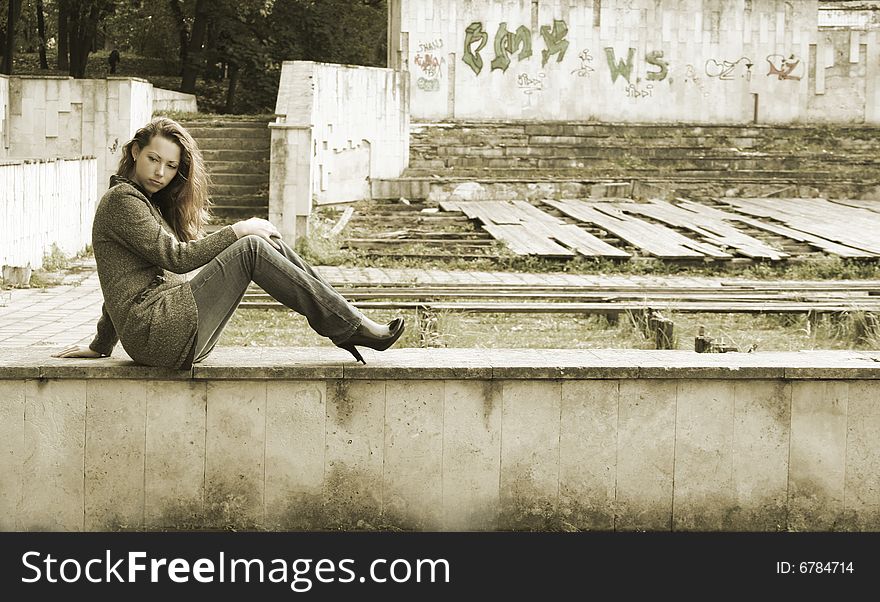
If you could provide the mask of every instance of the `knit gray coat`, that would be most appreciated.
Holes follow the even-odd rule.
[[[196,241],[181,242],[142,189],[133,182],[119,176],[112,176],[109,189],[99,202],[94,219],[92,242],[104,302],[96,336],[89,346],[94,351],[109,356],[118,340],[134,362],[154,366],[188,369],[192,366],[192,353],[198,326],[198,309],[189,284],[183,275],[204,265],[238,239],[230,225]]]

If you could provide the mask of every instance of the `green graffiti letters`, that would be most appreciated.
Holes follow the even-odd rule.
[[[660,68],[660,72],[648,72],[646,78],[649,81],[662,81],[667,77],[669,64],[663,59],[664,53],[663,51],[653,51],[646,54],[646,62],[652,65]]]
[[[509,56],[521,48],[518,57],[520,61],[533,55],[532,54],[531,33],[529,29],[522,25],[517,29],[515,34],[507,30],[507,23],[505,22],[500,24],[496,34],[494,46],[496,58],[491,63],[491,70],[500,69],[505,73],[510,64]]]
[[[557,62],[561,62],[569,45],[568,41],[564,39],[568,32],[567,24],[562,20],[554,20],[552,29],[548,26],[541,26],[540,31],[547,47],[542,53],[542,67],[545,66],[550,56],[558,53]]]
[[[506,72],[511,63],[511,55],[518,53],[517,58],[521,61],[532,56],[532,31],[521,24],[514,33],[508,30],[506,21],[499,24],[494,41],[495,58],[491,62],[491,70],[499,69]],[[482,22],[472,22],[465,31],[464,46],[462,61],[470,67],[477,76],[482,72],[483,60],[479,52],[488,44],[488,33],[484,31]],[[555,19],[552,26],[541,26],[540,31],[546,47],[542,52],[542,67],[546,65],[551,56],[557,55],[557,62],[562,62],[570,42],[564,39],[568,33],[566,21]]]
[[[479,75],[483,66],[483,62],[479,53],[486,45],[488,41],[488,33],[482,31],[482,24],[479,22],[473,22],[467,27],[464,43],[464,55],[462,59],[473,70],[476,75]],[[480,43],[475,52],[471,50],[472,45],[479,40]]]
[[[633,62],[636,50],[635,48],[629,48],[627,61],[625,63],[623,60],[617,61],[613,47],[606,47],[605,50],[607,60],[611,73],[612,83],[615,83],[618,77],[622,75],[627,82],[630,82],[633,66]]]

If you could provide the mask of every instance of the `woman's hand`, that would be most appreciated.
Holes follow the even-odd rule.
[[[77,345],[73,345],[68,347],[56,354],[52,354],[52,357],[65,358],[97,358],[106,357],[101,354],[90,349],[91,348]]]
[[[247,220],[239,221],[231,226],[239,239],[247,235],[255,235],[265,239],[274,247],[280,250],[280,245],[278,241],[281,239],[281,235],[275,226],[267,220],[260,218],[254,217]]]

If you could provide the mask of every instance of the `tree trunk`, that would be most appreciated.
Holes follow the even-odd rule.
[[[58,0],[58,44],[57,69],[63,71],[68,71],[69,67],[69,9],[67,0]]]
[[[181,4],[181,0],[169,0],[170,7],[175,19],[178,28],[179,42],[180,74],[182,77],[187,61],[187,49],[190,34],[183,12]]]
[[[235,95],[240,73],[240,69],[238,65],[234,63],[228,64],[229,83],[226,98],[225,109],[225,113],[234,113],[234,108]]]
[[[76,72],[79,61],[79,56],[81,48],[78,42],[80,26],[81,21],[79,12],[75,6],[69,6],[67,15],[68,19],[67,28],[68,26],[68,45],[69,53],[68,74],[76,78]]]
[[[13,59],[15,47],[15,27],[21,6],[21,0],[9,0],[8,5],[7,23],[5,41],[5,48],[2,72],[11,76],[13,69]]]
[[[40,68],[44,70],[48,70],[48,66],[46,54],[46,41],[44,15],[44,8],[42,0],[36,0],[37,19],[39,42],[39,52]]]
[[[102,6],[98,3],[89,3],[81,2],[69,12],[70,56],[69,74],[77,79],[85,78],[86,67],[89,55],[93,48],[96,37],[98,24],[103,17]]]
[[[194,93],[196,81],[203,64],[203,48],[209,17],[208,4],[207,0],[196,0],[195,13],[192,31],[187,50],[187,60],[184,64],[181,86],[181,91],[187,93]]]

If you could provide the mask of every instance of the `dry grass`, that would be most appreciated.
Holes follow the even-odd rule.
[[[406,317],[408,329],[395,347],[511,348],[652,348],[652,342],[645,339],[636,325],[623,316],[616,323],[601,316],[582,316],[551,314],[470,314],[442,312],[429,316],[417,316],[415,312],[373,311],[369,315],[378,321],[387,321],[399,314]],[[675,322],[676,349],[692,350],[700,326],[704,326],[707,335],[734,345],[742,351],[792,351],[812,349],[880,349],[880,328],[877,316],[867,317],[856,312],[843,316],[823,316],[812,321],[803,315],[791,316],[728,314],[664,314]],[[219,341],[219,345],[240,346],[322,346],[332,344],[311,330],[304,318],[291,312],[272,310],[240,310],[234,315]]]

